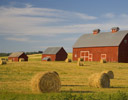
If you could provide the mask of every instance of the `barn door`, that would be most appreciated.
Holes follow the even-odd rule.
[[[80,54],[80,58],[83,58],[85,62],[86,61],[92,61],[93,55],[88,52],[90,51],[81,51]]]

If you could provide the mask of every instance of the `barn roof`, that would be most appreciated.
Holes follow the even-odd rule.
[[[61,48],[64,48],[62,47],[49,47],[42,53],[45,54],[57,54]]]
[[[15,52],[13,53],[12,53],[8,56],[11,57],[17,57],[21,56],[24,52]]]
[[[115,33],[109,32],[105,32],[99,33],[95,35],[91,34],[85,34],[80,37],[75,43],[73,46],[73,48],[86,47],[96,47],[111,46],[119,46],[124,37],[128,34],[128,30],[126,31],[119,31]]]

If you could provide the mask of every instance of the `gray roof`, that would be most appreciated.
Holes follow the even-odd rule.
[[[24,52],[13,52],[15,53],[11,53],[8,57],[17,57],[21,56]]]
[[[124,37],[128,34],[128,30],[126,31],[119,31],[115,33],[109,32],[97,33],[99,34],[93,35],[93,33],[89,34],[85,34],[80,37],[75,43],[73,46],[73,48],[86,47],[95,47],[110,46],[119,46]]]
[[[64,48],[62,47],[49,47],[42,53],[45,54],[57,54],[61,48]]]

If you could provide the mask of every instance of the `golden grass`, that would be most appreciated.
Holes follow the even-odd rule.
[[[59,62],[43,62],[40,60],[36,60],[38,59],[36,58],[41,59],[41,55],[35,56],[35,60],[33,55],[28,57],[31,59],[33,59],[26,62],[21,62],[17,63],[13,62],[8,62],[8,64],[4,65],[5,66],[0,65],[0,92],[5,92],[28,93],[32,93],[32,91],[30,85],[31,80],[34,75],[40,72],[45,71],[52,71],[54,70],[58,72],[61,82],[62,86],[60,91],[70,91],[70,90],[78,92],[83,91],[84,93],[88,93],[89,90],[91,92],[89,93],[97,92],[101,92],[101,91],[109,93],[112,92],[116,92],[120,90],[121,91],[128,92],[128,64],[126,63],[110,63],[102,64],[98,62],[85,62],[86,66],[87,67],[78,67],[76,63],[78,62],[74,62],[68,63],[57,61]],[[114,78],[115,79],[111,80],[111,84],[110,88],[101,88],[89,87],[88,84],[88,77],[94,73],[100,73],[105,70],[110,70],[114,71]]]

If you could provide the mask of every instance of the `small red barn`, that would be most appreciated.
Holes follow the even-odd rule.
[[[85,62],[86,61],[101,61],[99,60],[104,59],[109,62],[128,62],[128,30],[126,31],[119,31],[119,28],[117,27],[113,27],[111,32],[102,32],[101,34],[99,29],[94,30],[93,33],[94,34],[85,34],[80,37],[76,42],[73,47],[73,60],[75,61],[79,58],[83,58]]]
[[[45,51],[43,52],[43,54],[42,54],[42,61],[47,61],[47,58],[50,61],[51,60],[51,61],[64,61],[67,58],[67,52],[64,49],[63,47],[50,47],[46,49]],[[50,59],[50,60],[49,59]]]
[[[24,61],[28,61],[28,56],[23,52],[15,52],[13,53],[8,56],[8,60],[10,60],[14,62],[19,62],[20,59],[23,59]]]

